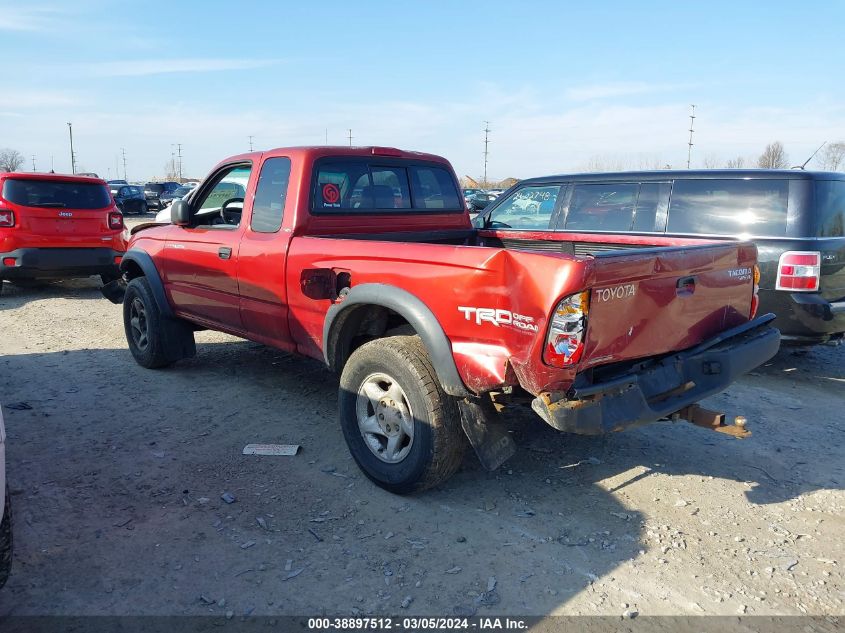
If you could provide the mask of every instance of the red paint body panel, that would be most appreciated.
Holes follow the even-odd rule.
[[[599,364],[653,356],[689,347],[749,318],[753,282],[728,272],[753,266],[757,252],[753,245],[643,236],[512,232],[521,239],[612,243],[683,248],[634,249],[610,256],[579,256],[504,248],[488,244],[507,235],[505,231],[472,231],[468,213],[387,213],[367,215],[313,215],[309,209],[313,162],[323,157],[373,156],[372,148],[282,148],[232,157],[215,167],[249,160],[253,166],[239,227],[232,230],[187,229],[175,226],[149,228],[134,235],[130,247],[146,250],[153,258],[165,284],[166,295],[178,315],[201,324],[315,358],[323,359],[323,328],[329,308],[343,299],[316,299],[306,293],[304,282],[316,270],[350,273],[352,289],[361,284],[385,284],[410,292],[432,311],[450,343],[458,373],[468,389],[479,394],[507,385],[518,385],[532,393],[567,390],[578,372]],[[588,289],[593,289],[585,352],[579,365],[564,369],[548,366],[542,361],[549,316],[561,298]],[[276,233],[255,233],[249,228],[256,177],[266,159],[283,156],[292,161],[282,229]],[[522,327],[474,319],[467,307],[497,310],[520,316]],[[442,164],[454,176],[448,161],[437,156],[398,151],[398,157]],[[678,296],[678,278],[695,277],[695,288],[689,296]],[[604,294],[619,286],[634,287],[633,294],[605,302]],[[451,232],[458,244],[426,242],[424,236]],[[224,243],[233,250],[230,260],[218,260],[215,252]],[[411,239],[398,239],[394,234],[406,232]]]

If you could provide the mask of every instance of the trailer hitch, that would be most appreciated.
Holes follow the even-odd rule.
[[[726,416],[724,413],[715,412],[695,404],[680,409],[669,417],[672,421],[685,420],[695,425],[732,436],[738,439],[745,439],[752,435],[751,431],[746,428],[746,418],[743,416],[735,416],[733,424],[726,424],[725,420]]]

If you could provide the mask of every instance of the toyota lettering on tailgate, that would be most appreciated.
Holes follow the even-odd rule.
[[[598,301],[607,302],[614,300],[632,297],[636,295],[636,286],[633,284],[627,284],[609,288],[595,289],[594,293]]]

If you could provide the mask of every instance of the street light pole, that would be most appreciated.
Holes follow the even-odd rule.
[[[71,121],[67,123],[69,129],[70,147],[72,174],[75,174],[75,157],[73,147],[72,125]]]

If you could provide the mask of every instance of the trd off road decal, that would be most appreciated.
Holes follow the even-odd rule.
[[[607,302],[620,299],[632,297],[636,295],[636,286],[633,284],[627,284],[609,288],[597,289],[594,291],[594,295],[597,301],[603,302]]]
[[[467,321],[474,321],[478,326],[485,322],[490,323],[497,327],[508,327],[517,329],[525,332],[534,333],[538,332],[538,328],[533,317],[518,314],[505,309],[482,308],[462,306],[458,306],[458,310],[463,313]]]

